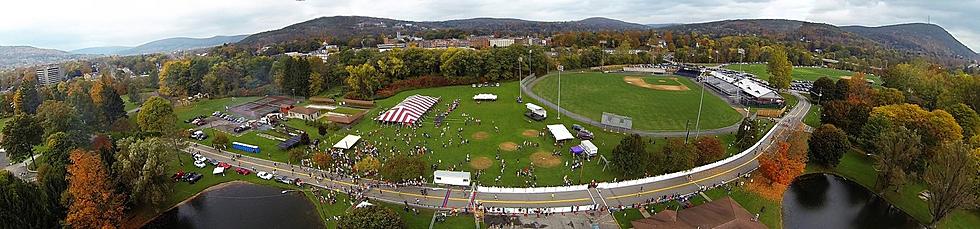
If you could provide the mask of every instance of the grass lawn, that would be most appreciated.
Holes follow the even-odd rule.
[[[629,209],[621,210],[613,213],[614,217],[619,224],[621,228],[631,228],[632,226],[631,221],[640,219],[644,218],[639,209],[631,208]]]
[[[799,100],[795,95],[794,97],[791,93],[783,92],[779,94],[785,99],[785,101],[786,105],[791,108],[796,106],[799,102]]]
[[[792,72],[793,80],[803,80],[814,81],[825,76],[830,78],[836,80],[844,76],[851,76],[855,74],[850,71],[827,68],[795,67],[794,67]],[[770,76],[767,70],[767,66],[764,64],[732,64],[724,67],[724,68],[738,71],[742,71],[753,74],[760,78],[760,79],[767,80]],[[882,83],[880,77],[876,76],[868,75],[867,78],[874,81],[874,85],[881,85]]]
[[[713,200],[720,199],[726,197],[730,197],[745,209],[751,213],[759,213],[762,208],[766,210],[760,214],[760,221],[770,228],[782,228],[781,219],[781,202],[769,200],[741,187],[733,187],[730,192],[723,188],[711,189],[703,193]],[[669,209],[674,210],[682,209],[681,204],[675,201],[670,201],[672,202],[652,204],[643,209],[647,211],[652,215],[658,212]],[[695,207],[708,201],[699,195],[691,198],[690,201]],[[620,213],[616,213],[617,220],[623,225],[620,217]],[[627,221],[624,228],[629,228],[629,221]]]
[[[609,74],[590,72],[586,73],[567,73],[562,75],[562,108],[598,121],[603,111],[633,117],[633,129],[654,130],[684,130],[689,120],[692,124],[698,115],[698,107],[702,88],[687,78],[678,76],[644,76],[644,80],[651,82],[674,82],[673,78],[691,90],[683,91],[667,91],[644,88],[625,83],[624,78],[629,74]],[[711,93],[705,93],[701,124],[701,129],[712,129],[724,127],[737,123],[740,119],[739,112]],[[534,86],[533,90],[553,103],[557,103],[557,90],[558,76],[548,75]],[[668,83],[654,83],[663,85]]]
[[[124,95],[119,97],[123,98],[122,99],[124,103],[124,109],[125,111],[129,111],[134,109],[140,106],[140,104],[138,104],[130,100],[129,96]]]
[[[836,168],[825,168],[815,165],[808,165],[806,169],[806,173],[818,173],[822,172],[835,174],[851,180],[873,191],[877,177],[876,172],[873,168],[873,161],[868,157],[852,151],[845,154],[840,163]],[[911,183],[901,186],[897,192],[887,192],[883,197],[890,203],[924,224],[928,224],[932,218],[929,212],[927,202],[917,197],[919,192],[925,190],[925,186],[919,181],[912,181]],[[940,228],[976,228],[980,223],[980,212],[973,210],[958,210],[948,216],[940,222]]]
[[[821,122],[820,119],[820,115],[822,107],[822,106],[818,104],[812,103],[810,108],[804,117],[803,121],[805,124],[815,128],[820,126]]]

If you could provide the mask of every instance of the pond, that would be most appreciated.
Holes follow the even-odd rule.
[[[246,183],[233,183],[222,187],[203,193],[163,214],[144,226],[144,228],[273,228],[324,228],[313,204],[302,193],[296,192],[281,193],[283,189]]]
[[[834,175],[822,174],[810,174],[799,177],[792,183],[783,198],[783,223],[785,228],[843,229],[848,228],[923,228],[917,221],[859,184]]]

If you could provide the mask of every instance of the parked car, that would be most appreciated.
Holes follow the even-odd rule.
[[[257,176],[262,179],[269,180],[273,178],[273,175],[271,173],[263,172],[259,172],[258,171]]]
[[[198,173],[193,172],[192,171],[186,179],[185,179],[188,183],[193,184],[203,178],[203,175]]]
[[[577,136],[579,138],[583,140],[592,140],[594,137],[593,133],[587,130],[583,130],[585,129],[578,131]]]
[[[582,126],[577,124],[573,124],[572,126],[572,130],[575,131],[579,131],[584,130],[584,126],[583,128]]]
[[[202,168],[206,167],[206,163],[203,161],[196,161],[193,163],[195,167]]]
[[[170,177],[175,181],[179,181],[184,178],[185,173],[183,171],[179,171],[177,172]]]
[[[244,168],[238,168],[237,167],[236,172],[242,175],[248,175],[252,173],[252,171],[248,169]]]
[[[294,185],[295,184],[298,186],[302,186],[303,182],[304,183],[300,178],[296,178],[294,181]]]
[[[215,159],[208,159],[207,162],[212,165],[217,166],[221,162]]]
[[[293,184],[293,182],[294,180],[284,176],[279,175],[281,176],[275,176],[275,179],[280,182],[282,183],[289,184]]]
[[[223,167],[225,169],[230,169],[232,166],[229,164],[224,162],[220,162],[215,166],[219,167]]]
[[[202,155],[198,153],[196,153],[193,155],[193,159],[196,161],[205,160],[206,158]]]
[[[198,130],[197,131],[193,131],[190,136],[191,139],[195,139],[196,140],[201,141],[207,138],[208,136],[205,132]]]

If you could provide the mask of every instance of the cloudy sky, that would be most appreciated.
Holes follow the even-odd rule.
[[[17,0],[0,2],[0,45],[26,45],[67,50],[96,46],[133,46],[153,40],[172,37],[208,37],[218,35],[250,34],[275,29],[321,16],[358,15],[420,21],[442,20],[481,17],[502,17],[549,21],[577,20],[589,17],[607,17],[637,23],[681,23],[704,22],[728,19],[749,19],[772,18],[803,20],[841,25],[862,25],[871,26],[930,21],[944,27],[962,42],[975,51],[980,50],[980,0],[955,1],[943,0],[684,0],[522,0],[518,1],[496,0],[327,0],[172,0],[165,1],[130,0]]]

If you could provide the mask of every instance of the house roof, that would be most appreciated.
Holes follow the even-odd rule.
[[[318,110],[304,107],[294,107],[289,110],[290,113],[296,113],[309,115],[311,114],[315,114],[319,111]]]
[[[640,229],[655,228],[700,228],[704,229],[711,228],[723,229],[736,228],[760,229],[768,227],[757,221],[753,221],[754,216],[729,197],[723,198],[690,208],[678,211],[666,210],[656,214],[648,218],[637,220],[631,222],[634,228]]]

